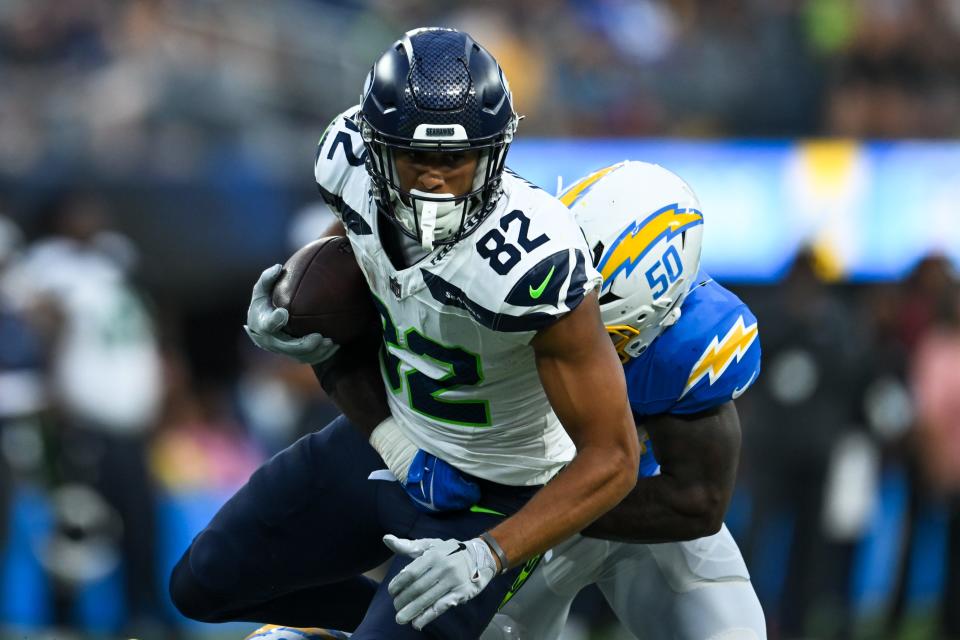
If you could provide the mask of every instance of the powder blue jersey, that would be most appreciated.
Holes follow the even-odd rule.
[[[705,411],[737,398],[755,381],[759,373],[761,352],[756,318],[747,306],[735,295],[700,271],[683,303],[681,316],[674,325],[668,328],[638,357],[631,359],[625,366],[629,402],[638,424],[642,425],[645,417],[660,414],[692,414]],[[645,446],[640,466],[640,476],[655,475],[660,468],[649,446]]]

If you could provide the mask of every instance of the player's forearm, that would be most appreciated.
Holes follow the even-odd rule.
[[[373,340],[369,343],[343,346],[330,362],[313,366],[314,373],[326,393],[345,417],[368,439],[377,426],[390,415],[378,361],[378,341]],[[342,222],[335,220],[325,230],[321,236],[346,236],[346,230]]]
[[[700,414],[685,416],[660,415],[646,418],[644,425],[661,467],[660,475],[639,480],[636,486],[618,506],[604,515],[582,533],[589,536],[631,542],[651,543],[693,539],[713,534],[720,528],[734,488],[739,457],[740,435],[739,420],[734,406],[731,402]]]
[[[571,463],[540,491],[518,512],[490,531],[505,553],[509,564],[517,565],[557,544],[582,529],[625,497],[636,483],[636,470],[639,463],[639,440],[626,397],[626,385],[621,365],[601,322],[596,293],[592,291],[576,309],[536,335],[532,342],[539,376],[552,408],[577,448],[577,454]]]
[[[602,515],[582,532],[584,536],[634,543],[660,543],[695,539],[716,533],[720,529],[729,501],[729,494],[709,487],[699,486],[681,486],[674,477],[661,475],[656,477],[641,478],[625,499],[612,510]]]
[[[567,539],[615,505],[627,495],[636,481],[636,474],[630,471],[632,456],[629,449],[596,447],[581,450],[570,464],[537,494],[518,512],[490,531],[505,552],[511,566],[515,566]]]
[[[364,345],[357,345],[342,347],[331,360],[320,365],[315,365],[313,369],[321,385],[337,407],[365,437],[369,438],[374,429],[385,419],[391,415],[387,402],[385,390],[377,361],[378,355],[376,342]]]

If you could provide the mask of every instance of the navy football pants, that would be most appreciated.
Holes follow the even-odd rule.
[[[395,609],[385,586],[412,559],[395,557],[381,586],[359,575],[385,562],[391,556],[381,539],[387,533],[411,539],[429,537],[467,540],[496,525],[502,518],[486,513],[462,512],[431,516],[418,511],[397,482],[369,479],[370,473],[386,467],[364,437],[342,416],[322,430],[306,436],[265,463],[221,509],[193,542],[172,572],[170,587],[172,599],[184,616],[211,622],[238,620],[285,625],[356,629],[353,638],[478,638],[517,576],[519,567],[495,578],[479,596],[447,612],[420,632],[394,623]],[[510,515],[519,509],[539,487],[509,487],[482,481],[482,507]]]

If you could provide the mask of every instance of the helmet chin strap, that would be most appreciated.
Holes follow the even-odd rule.
[[[439,201],[435,198],[455,198],[453,194],[442,194],[426,192],[411,188],[410,194],[416,197],[413,203],[414,208],[419,205],[419,219],[421,246],[428,252],[433,250],[438,218],[442,220],[461,205],[453,200]]]

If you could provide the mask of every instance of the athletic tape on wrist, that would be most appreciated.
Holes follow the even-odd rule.
[[[416,455],[418,449],[405,435],[391,416],[382,421],[372,432],[369,441],[371,445],[386,463],[388,468],[401,483],[405,483],[413,459]]]
[[[499,560],[500,568],[499,574],[504,572],[510,567],[505,553],[502,548],[489,532],[483,532],[479,536],[487,545]]]

